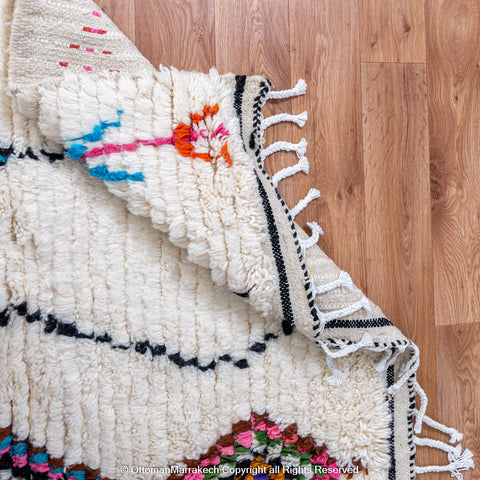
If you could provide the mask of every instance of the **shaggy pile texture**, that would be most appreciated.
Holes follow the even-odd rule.
[[[429,471],[446,471],[461,479],[461,471],[474,465],[469,450],[418,437],[423,421],[449,435],[456,444],[462,435],[425,417],[426,398],[415,378],[419,351],[315,244],[322,229],[313,222],[309,237],[293,219],[319,193],[313,188],[299,204],[289,209],[275,188],[283,178],[308,170],[304,141],[264,146],[263,131],[277,121],[305,122],[305,114],[263,118],[261,110],[266,101],[306,93],[302,81],[290,91],[273,92],[268,79],[230,74],[184,72],[169,68],[154,69],[100,10],[88,0],[1,0],[0,68],[0,478],[48,479],[297,480],[340,478],[404,480]],[[299,163],[270,176],[263,169],[264,157],[282,150],[296,150]],[[449,464],[421,468],[414,464],[417,444],[447,451]]]

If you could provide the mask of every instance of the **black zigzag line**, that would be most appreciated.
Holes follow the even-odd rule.
[[[1,163],[5,164],[10,156],[15,156],[20,159],[29,158],[35,160],[40,160],[41,156],[42,156],[48,159],[50,163],[53,163],[60,160],[63,160],[65,157],[63,153],[50,152],[44,149],[41,149],[40,152],[35,152],[31,147],[27,147],[24,151],[16,152],[12,143],[9,147],[0,148],[0,157],[3,157],[5,160]]]
[[[166,356],[166,358],[181,368],[191,366],[196,368],[204,372],[215,369],[220,362],[232,363],[236,367],[242,369],[248,368],[249,364],[246,358],[235,360],[231,355],[227,354],[221,356],[216,360],[212,360],[209,364],[205,365],[200,364],[198,358],[194,357],[186,360],[179,351],[172,354],[167,354],[167,349],[165,345],[151,343],[147,340],[132,342],[125,344],[116,344],[109,333],[97,334],[95,332],[87,333],[83,332],[78,329],[75,323],[65,322],[50,313],[46,317],[38,310],[29,314],[27,303],[25,302],[19,305],[13,305],[6,309],[0,312],[0,327],[4,327],[8,326],[10,319],[10,313],[13,309],[17,314],[25,319],[27,323],[33,323],[38,321],[44,323],[44,332],[48,334],[55,333],[62,336],[90,340],[100,343],[110,344],[110,348],[117,350],[133,350],[141,354],[150,354],[153,359],[160,356]],[[265,352],[267,347],[267,343],[278,338],[276,334],[270,333],[266,333],[262,341],[258,341],[249,346],[248,351],[254,353],[261,354]]]

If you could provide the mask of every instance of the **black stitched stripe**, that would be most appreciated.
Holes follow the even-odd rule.
[[[279,235],[272,208],[269,201],[268,196],[257,173],[255,172],[258,184],[259,191],[262,201],[267,220],[272,250],[276,265],[279,278],[279,285],[283,316],[282,327],[285,334],[288,335],[292,333],[294,326],[293,313],[290,296],[290,292],[287,274],[280,243]]]
[[[290,291],[286,269],[281,248],[279,235],[272,208],[266,192],[258,176],[257,172],[255,172],[258,185],[259,193],[261,197],[267,221],[272,250],[279,278],[280,294],[283,315],[282,326],[284,332],[287,336],[292,333],[294,326],[293,312],[290,297]],[[246,80],[246,76],[242,76],[236,75],[235,82],[234,102],[235,110],[240,122],[241,133],[242,131],[242,112],[243,96]],[[253,109],[255,113],[253,128],[250,140],[250,144],[254,140],[259,128],[260,120],[259,114],[260,110],[260,104],[264,95],[267,93],[270,86],[262,82],[261,87],[261,94],[255,101]]]
[[[257,145],[256,139],[259,134],[260,125],[261,121],[261,107],[264,100],[270,88],[270,83],[268,80],[265,82],[261,82],[260,86],[260,90],[258,95],[253,106],[254,117],[253,122],[253,126],[249,142],[249,146],[251,150],[255,149]]]
[[[243,298],[248,298],[249,296],[249,291],[241,293],[237,292],[232,292],[239,296]]]
[[[392,326],[392,324],[385,316],[380,318],[369,319],[359,320],[334,320],[326,323],[324,328],[372,328],[376,328]]]
[[[240,135],[243,141],[243,131],[242,112],[243,94],[246,82],[247,77],[243,75],[236,75],[235,78],[234,106],[239,121],[240,127]]]
[[[38,160],[39,158],[34,152],[32,148],[30,147],[28,147],[25,151],[18,154],[18,158],[22,159],[23,158],[28,157],[35,160]]]
[[[235,359],[230,355],[225,354],[205,365],[200,364],[199,360],[195,357],[188,359],[183,357],[181,352],[167,354],[167,349],[165,345],[151,343],[147,340],[129,342],[125,344],[118,344],[114,342],[110,334],[106,333],[98,334],[94,332],[87,333],[80,331],[74,322],[66,322],[59,319],[55,316],[51,314],[44,316],[39,310],[29,313],[27,303],[24,302],[18,305],[14,305],[0,312],[0,327],[7,327],[11,318],[11,311],[15,311],[17,315],[25,319],[28,323],[43,322],[45,334],[55,333],[61,336],[73,338],[81,340],[89,340],[99,343],[109,344],[110,348],[117,350],[127,350],[134,351],[143,355],[150,355],[153,359],[160,356],[165,356],[169,360],[180,368],[192,366],[202,371],[214,370],[220,362],[232,363],[236,368],[243,369],[250,367],[247,358]],[[248,347],[248,351],[254,354],[261,354],[265,352],[267,347],[267,343],[278,338],[276,334],[270,333],[266,333],[262,341],[257,341]]]
[[[395,408],[394,401],[394,397],[392,394],[389,399],[388,406],[391,417],[389,425],[390,431],[389,448],[390,464],[388,476],[388,480],[396,480],[396,471],[395,448],[394,418],[394,412]],[[394,365],[388,367],[386,372],[387,384],[388,388],[394,384],[395,374]]]
[[[55,161],[62,160],[66,157],[65,156],[63,153],[59,153],[49,152],[43,149],[42,149],[40,153],[49,159],[50,163],[54,163]]]
[[[277,189],[273,185],[270,177],[263,167],[261,156],[261,143],[259,142],[261,135],[260,129],[262,116],[261,109],[265,101],[270,88],[271,83],[267,80],[260,83],[259,88],[259,92],[253,105],[254,117],[252,132],[250,136],[250,148],[255,151],[254,153],[257,160],[257,169],[269,183],[274,191],[279,201],[290,224],[295,246],[296,246],[301,269],[303,271],[305,282],[304,286],[307,293],[307,297],[312,288],[312,284],[309,279],[309,273],[307,270],[301,250],[298,237],[293,219],[287,206]],[[313,325],[318,324],[319,318],[314,297],[307,298],[311,314],[313,321]]]
[[[413,419],[414,415],[413,413],[416,407],[415,388],[414,384],[415,376],[414,372],[408,381],[409,401],[409,410],[410,414],[407,418],[408,426],[408,430],[410,434],[408,438],[408,446],[410,453],[410,479],[414,480],[416,476],[415,468],[416,450],[416,446],[413,437]]]
[[[48,159],[50,163],[53,163],[60,160],[64,160],[64,154],[60,153],[50,152],[44,149],[40,150],[40,152],[35,152],[31,147],[27,147],[24,151],[16,153],[13,144],[8,147],[4,148],[0,148],[0,155],[3,159],[0,164],[5,164],[10,156],[15,155],[18,159],[29,158],[35,160],[40,160],[42,156]]]

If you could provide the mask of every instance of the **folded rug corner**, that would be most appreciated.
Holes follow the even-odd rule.
[[[421,473],[447,471],[458,480],[473,464],[472,453],[458,445],[462,434],[431,419],[425,413],[428,399],[416,380],[420,351],[316,244],[322,229],[312,221],[309,236],[295,222],[295,216],[320,194],[312,188],[296,206],[288,207],[275,187],[285,178],[308,170],[305,140],[264,145],[264,129],[284,120],[304,126],[307,112],[263,118],[262,107],[271,99],[294,97],[307,91],[303,80],[287,91],[272,91],[270,81],[260,76],[178,71],[173,68],[154,69],[102,11],[88,0],[1,0],[0,88],[0,479],[100,479],[141,478],[180,480],[244,479],[248,480],[411,479]],[[295,151],[299,162],[270,176],[264,169],[264,158],[281,150]],[[448,465],[422,467],[415,464],[417,446],[436,448],[448,453]],[[419,436],[423,423],[449,435],[451,444]]]

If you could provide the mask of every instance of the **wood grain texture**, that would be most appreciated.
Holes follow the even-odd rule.
[[[307,109],[310,116],[304,132],[310,142],[308,154],[312,173],[306,178],[293,178],[295,194],[302,197],[312,185],[318,187],[322,197],[311,205],[299,219],[302,227],[307,220],[315,219],[324,226],[325,234],[319,244],[342,268],[348,270],[356,284],[361,288],[366,289],[364,194],[364,180],[362,146],[361,96],[358,33],[359,24],[357,2],[352,0],[341,2],[334,0],[324,0],[317,2],[290,2],[292,85],[299,76],[305,78],[309,86],[308,94],[295,101],[295,105],[301,105],[298,111]]]
[[[135,17],[135,0],[95,0],[98,5],[105,13],[118,27],[133,43],[136,43],[135,32],[136,32]]]
[[[135,22],[136,28],[136,44],[139,49],[154,65],[174,66],[178,69],[185,70],[195,70],[206,72],[216,63],[215,52],[215,12],[213,2],[206,0],[195,0],[191,1],[177,0],[135,0],[136,12]]]
[[[424,0],[360,0],[361,28],[361,45],[362,53],[361,57],[363,62],[399,62],[422,63],[426,62]]]
[[[102,0],[98,2],[154,65],[161,64],[204,71],[215,65],[222,72],[261,74],[271,79],[276,89],[290,88],[301,77],[309,83],[308,95],[295,99],[268,103],[264,114],[309,111],[309,121],[303,129],[290,125],[278,125],[267,130],[267,143],[276,140],[298,141],[304,135],[309,141],[310,176],[300,174],[281,183],[279,188],[291,207],[314,185],[323,195],[296,218],[301,225],[315,219],[326,230],[320,246],[374,299],[400,328],[417,342],[421,350],[420,380],[429,397],[428,414],[467,433],[464,443],[480,459],[478,435],[480,428],[480,342],[479,325],[480,303],[480,92],[479,78],[480,0],[212,0]],[[266,160],[270,172],[297,161],[293,153],[279,153]],[[445,463],[446,457],[420,449],[418,464]],[[425,480],[449,479],[449,473],[424,475]],[[480,479],[479,469],[464,473],[464,480]],[[425,427],[422,435],[437,438],[438,434]]]
[[[480,382],[478,368],[480,364],[480,331],[477,324],[469,324],[436,327],[437,349],[438,420],[460,429],[464,432],[463,445],[467,445],[474,455],[477,465],[480,453],[480,439],[479,435],[480,415]],[[465,473],[464,480],[479,479],[480,474],[478,470]]]
[[[215,3],[216,21],[217,69],[222,73],[230,72],[261,75],[271,79],[274,90],[291,88],[290,44],[288,3],[281,0],[256,0],[239,2],[235,0],[223,0]],[[286,139],[294,143],[300,141],[303,133],[293,124],[283,123],[272,127],[264,132],[267,144]],[[294,152],[279,152],[265,159],[265,168],[270,173],[274,173],[282,168],[297,163],[297,158]],[[296,101],[294,111],[290,99],[267,102],[263,110],[264,117],[284,112],[293,113],[299,112]],[[293,205],[301,198],[294,195],[292,187],[293,179],[287,179],[280,184],[279,188],[289,205]]]
[[[432,219],[436,308],[435,317],[437,326],[469,322],[478,322],[480,315],[480,139],[479,131],[480,115],[480,79],[479,70],[480,34],[480,4],[476,1],[464,1],[458,2],[437,1],[428,3],[428,52],[430,60],[428,66],[430,129],[430,152],[432,195]]]
[[[430,187],[429,182],[427,80],[425,65],[382,63],[367,63],[362,65],[363,133],[365,183],[365,209],[368,294],[409,338],[415,342],[420,349],[422,362],[419,372],[419,381],[430,398],[429,409],[430,415],[435,416],[435,383],[424,381],[435,374],[436,355],[434,335],[425,336],[425,331],[434,331],[433,268],[431,249]],[[429,452],[419,460],[420,464],[434,464],[438,456]]]

